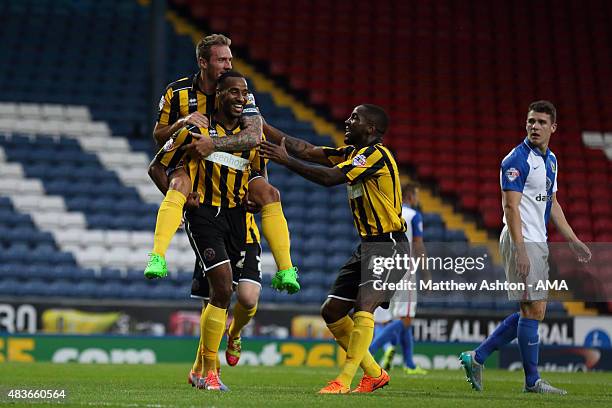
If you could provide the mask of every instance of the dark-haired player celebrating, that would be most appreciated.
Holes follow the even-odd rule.
[[[266,137],[275,143],[263,142],[260,147],[262,156],[281,164],[309,180],[325,186],[331,186],[346,183],[355,226],[361,237],[362,242],[341,270],[321,310],[324,319],[339,345],[347,351],[346,361],[339,376],[318,392],[321,393],[348,393],[359,365],[365,372],[355,392],[371,392],[386,385],[389,381],[389,375],[376,362],[368,351],[373,335],[374,322],[373,312],[380,305],[388,307],[389,294],[375,288],[375,280],[398,281],[406,271],[391,271],[386,277],[377,275],[367,267],[373,256],[390,256],[410,253],[408,240],[405,234],[406,224],[402,216],[402,198],[398,168],[392,154],[382,143],[388,124],[388,117],[383,109],[375,105],[365,104],[355,107],[346,122],[345,146],[338,148],[316,147],[304,141],[287,135],[264,124]],[[355,312],[352,320],[348,313],[354,308]],[[365,266],[362,272],[362,260]]]
[[[171,151],[176,143],[174,135],[182,128],[189,125],[201,127],[208,126],[209,118],[215,107],[215,93],[217,81],[221,74],[232,69],[231,39],[221,34],[213,34],[203,38],[196,47],[196,58],[200,70],[193,76],[180,79],[170,84],[161,99],[158,120],[154,129],[154,137],[158,145],[165,150]],[[164,278],[167,274],[165,254],[170,242],[181,222],[182,209],[189,195],[191,182],[184,168],[182,152],[177,152],[171,156],[166,154],[166,163],[153,162],[149,170],[151,177],[162,178],[160,173],[167,173],[169,180],[169,188],[159,208],[155,231],[153,248],[144,275],[148,278]],[[268,242],[278,268],[278,272],[272,282],[274,288],[294,293],[300,289],[297,279],[297,270],[291,263],[289,231],[280,200],[280,193],[262,177],[251,183],[249,187],[249,198],[261,207],[262,227],[263,234]],[[241,131],[230,138],[213,137],[204,139],[200,147],[208,152],[238,152],[251,149],[261,141],[262,127],[262,120],[255,105],[253,95],[249,94],[249,103],[243,110],[241,118]]]
[[[191,181],[184,164],[184,151],[173,149],[177,142],[174,138],[184,126],[207,127],[215,106],[217,80],[223,73],[232,69],[231,39],[221,34],[211,34],[203,38],[196,46],[196,59],[199,69],[196,74],[175,81],[168,85],[160,101],[159,117],[154,130],[154,137],[159,146],[164,146],[149,167],[149,174],[165,197],[159,208],[155,231],[153,249],[144,273],[147,278],[164,278],[167,274],[165,253],[181,221],[183,207],[186,202],[193,202],[195,193],[191,192]],[[297,272],[291,261],[289,232],[282,208],[279,191],[262,176],[249,180],[248,193],[249,200],[257,204],[261,210],[262,230],[279,269],[271,282],[275,289],[295,293],[300,289]],[[240,331],[255,314],[260,293],[260,280],[242,278],[237,288],[238,300],[233,311],[233,321],[228,334],[226,357],[229,365],[236,365],[241,356],[241,344]],[[202,140],[209,152],[217,151],[234,152],[251,149],[261,141],[262,121],[251,93],[242,113],[240,131],[229,137],[213,137]],[[259,269],[260,236],[252,214],[247,214],[247,251],[244,264],[246,269]],[[204,331],[202,320],[208,296],[208,283],[202,274],[201,265],[195,264],[191,297],[203,299],[202,315],[200,329]],[[198,385],[202,364],[201,354],[203,338],[201,334],[197,355],[189,376],[189,384]]]
[[[218,348],[226,328],[227,311],[233,290],[233,271],[240,263],[246,247],[246,211],[241,204],[250,178],[265,172],[265,163],[256,149],[233,153],[217,152],[208,155],[206,138],[213,136],[227,138],[240,131],[240,117],[247,102],[248,90],[246,80],[242,75],[234,71],[227,71],[220,76],[217,85],[217,107],[212,116],[208,127],[190,126],[182,129],[176,137],[172,150],[187,152],[191,157],[188,163],[193,189],[200,198],[200,206],[185,213],[185,227],[210,287],[210,299],[202,318],[203,331],[201,344],[204,368],[203,388],[210,390],[223,390],[217,371],[217,358]]]

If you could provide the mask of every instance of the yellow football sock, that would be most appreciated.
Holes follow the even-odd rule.
[[[354,322],[348,315],[335,322],[327,325],[334,336],[338,344],[346,351],[347,351],[351,334],[354,328]],[[381,368],[368,350],[361,361],[360,365],[366,375],[374,377],[380,376],[381,372]]]
[[[228,333],[231,338],[236,338],[240,337],[240,333],[242,329],[252,318],[255,314],[257,309],[257,305],[250,309],[246,309],[240,302],[236,302],[233,311],[233,320],[230,325]]]
[[[373,338],[374,324],[373,314],[368,312],[361,311],[354,314],[354,327],[350,337],[347,352],[346,361],[340,374],[336,379],[346,386],[350,386],[357,369],[367,352]]]
[[[193,365],[192,370],[194,372],[201,373],[203,366],[203,350],[204,328],[204,317],[205,307],[203,307],[201,312],[200,321],[200,338],[197,352],[196,359]]]
[[[290,251],[290,241],[288,227],[280,202],[274,202],[263,206],[261,214],[262,220],[262,228],[263,234],[267,241],[277,265],[278,270],[284,270],[292,267]]]
[[[206,375],[210,370],[214,370],[218,367],[216,365],[217,355],[220,343],[226,328],[226,317],[227,319],[226,309],[222,309],[210,304],[208,304],[205,311],[204,336],[203,346],[204,368],[203,374]]]
[[[171,240],[181,223],[183,207],[187,199],[180,191],[170,189],[167,193],[159,208],[157,218],[154,237],[154,243],[153,252],[158,255],[165,256]]]

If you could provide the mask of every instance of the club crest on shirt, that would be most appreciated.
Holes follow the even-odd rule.
[[[162,95],[159,102],[159,110],[161,111],[163,109],[165,100],[163,95]]]
[[[353,158],[352,165],[356,167],[365,167],[367,161],[365,156],[361,154],[359,155],[358,155]]]
[[[171,138],[164,144],[163,149],[166,153],[167,152],[173,149],[174,145],[174,140],[175,139]]]
[[[513,167],[506,170],[505,175],[507,179],[511,182],[512,182],[517,179],[520,175],[520,174],[519,170]]]
[[[553,173],[556,173],[557,172],[556,165],[553,161],[551,161],[550,166]]]

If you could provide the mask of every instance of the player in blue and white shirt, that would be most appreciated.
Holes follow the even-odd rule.
[[[416,291],[398,291],[392,298],[389,309],[377,308],[374,315],[377,325],[375,335],[369,350],[374,355],[379,348],[384,347],[385,351],[382,363],[383,367],[387,370],[391,368],[396,345],[401,343],[404,362],[404,372],[408,374],[427,375],[427,371],[415,365],[413,358],[413,336],[411,322],[415,315],[416,309]],[[414,184],[407,184],[402,187],[403,196],[402,215],[407,225],[406,234],[411,244],[411,252],[413,257],[425,256],[426,252],[423,240],[423,221],[421,212],[415,208],[418,206],[418,187]],[[430,272],[424,269],[426,280],[430,279]],[[416,282],[416,275],[411,273],[410,278]]]
[[[540,379],[537,367],[539,347],[538,326],[545,316],[547,292],[529,288],[529,284],[548,279],[547,223],[551,218],[559,231],[569,243],[577,259],[582,262],[588,262],[592,256],[588,247],[578,239],[565,217],[562,209],[556,198],[558,169],[556,157],[548,147],[551,135],[557,130],[556,110],[553,104],[547,101],[536,101],[529,105],[526,124],[527,137],[504,158],[501,164],[500,179],[505,224],[500,237],[500,249],[508,282],[525,282],[528,289],[524,291],[508,291],[509,299],[519,301],[521,311],[507,317],[493,333],[474,350],[462,353],[460,359],[472,388],[482,391],[482,366],[486,358],[495,350],[517,338],[525,374],[525,392],[548,393],[565,395],[566,391],[559,389]]]

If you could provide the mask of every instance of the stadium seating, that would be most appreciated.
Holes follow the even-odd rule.
[[[141,270],[151,245],[156,211],[161,197],[146,177],[146,166],[153,150],[148,136],[125,139],[124,135],[138,136],[151,121],[146,112],[162,90],[149,95],[147,33],[143,31],[150,11],[134,1],[108,1],[54,2],[50,0],[13,0],[0,4],[0,12],[11,17],[0,27],[6,51],[0,54],[0,85],[3,90],[0,106],[0,238],[3,270],[0,274],[0,295],[62,296],[108,298],[185,299],[189,291],[194,257],[184,233],[176,235],[169,254],[172,277],[160,282],[144,282]],[[332,25],[329,16],[347,15],[321,1],[313,2],[322,12],[315,14],[309,1],[299,1],[289,6],[271,1],[283,15],[292,13],[286,7],[303,7],[313,20],[312,26],[270,23],[259,7],[237,4],[237,16],[254,18],[253,33],[260,39],[268,26],[291,33],[271,47],[251,46],[243,24],[234,24],[234,15],[228,17],[214,0],[206,10],[195,10],[216,30],[224,30],[223,24],[232,24],[232,39],[238,47],[244,47],[254,60],[275,60],[269,66],[271,74],[285,76],[297,90],[307,90],[311,103],[325,104],[335,119],[345,118],[349,105],[366,98],[390,107],[394,118],[403,115],[391,132],[391,142],[403,164],[415,165],[424,179],[438,180],[442,193],[455,194],[460,188],[474,193],[479,199],[466,199],[460,205],[477,211],[482,207],[492,222],[499,223],[499,211],[488,214],[500,204],[482,206],[497,188],[481,185],[478,177],[495,180],[495,172],[473,171],[471,161],[461,161],[466,152],[480,152],[478,162],[485,167],[497,162],[486,157],[501,154],[511,146],[500,135],[509,136],[508,125],[489,144],[478,139],[487,127],[443,127],[458,120],[458,108],[432,109],[449,84],[438,84],[423,103],[415,104],[416,96],[431,92],[431,66],[409,60],[369,71],[359,66],[369,50],[358,51],[346,34],[348,19]],[[270,302],[320,303],[339,268],[357,242],[343,188],[323,189],[277,166],[270,165],[270,179],[280,190],[292,237],[292,254],[305,281],[304,290],[293,298],[264,289],[262,300]],[[255,90],[258,106],[270,122],[292,134],[318,144],[332,144],[330,137],[316,135],[311,124],[297,120],[290,109],[277,106],[269,94]],[[176,33],[168,23],[167,82],[194,71],[192,39]],[[464,232],[448,230],[438,214],[425,214],[426,238],[431,241],[466,241]],[[368,48],[387,43],[380,51],[390,55],[397,43],[388,39],[392,34],[405,39],[410,33],[381,31],[366,42]],[[473,107],[452,95],[447,95],[452,102],[470,110],[461,123],[474,122],[488,98]],[[408,90],[392,88],[390,78],[404,78],[403,71],[419,73],[406,82]],[[419,49],[416,57],[426,61],[435,51],[412,42]],[[25,57],[35,52],[47,67],[43,72]],[[330,66],[318,62],[332,51],[336,57]],[[401,13],[391,8],[377,26]],[[364,78],[373,77],[376,88],[364,89]],[[590,206],[588,212],[606,214],[606,208]],[[476,100],[474,90],[468,88],[466,100]],[[183,1],[197,9],[199,2]],[[28,15],[28,25],[17,24]],[[360,28],[360,37],[372,34]],[[326,40],[331,34],[338,40],[332,43]],[[346,82],[349,93],[338,88]],[[449,111],[456,112],[447,117],[437,116]],[[608,169],[599,162],[593,169]],[[48,21],[53,21],[55,29],[48,30]],[[264,275],[264,284],[269,286],[269,275]],[[504,119],[509,126],[521,123]],[[462,96],[466,86],[457,84]],[[492,267],[486,270],[499,274],[500,270]],[[320,14],[325,23],[314,22]],[[392,7],[406,10],[399,2]],[[416,31],[424,35],[425,25]],[[514,113],[514,105],[504,107]],[[360,0],[356,7],[367,7]],[[590,231],[599,233],[593,224]]]
[[[460,7],[453,1],[426,2],[395,0],[381,3],[364,0],[349,2],[267,0],[265,5],[239,0],[229,9],[222,0],[208,1],[205,6],[196,0],[172,0],[173,5],[213,31],[230,32],[234,43],[247,51],[250,58],[273,75],[285,79],[290,88],[306,96],[311,103],[322,106],[336,122],[346,117],[351,106],[368,101],[382,105],[391,112],[392,126],[388,139],[403,164],[414,167],[420,180],[435,183],[441,194],[457,202],[460,209],[479,215],[484,226],[496,232],[501,226],[501,211],[497,181],[500,161],[511,148],[520,142],[526,106],[534,99],[550,99],[558,106],[560,127],[550,146],[556,152],[562,174],[559,181],[559,201],[566,206],[569,219],[586,215],[588,222],[577,227],[577,232],[585,241],[610,239],[608,231],[594,229],[602,219],[610,220],[610,214],[600,205],[594,214],[588,207],[576,212],[568,205],[575,201],[597,203],[612,183],[612,164],[599,149],[612,148],[612,131],[612,103],[606,89],[612,88],[611,55],[603,42],[612,32],[604,17],[612,10],[609,2],[595,1],[582,4],[566,1],[558,2],[549,10],[552,23],[549,30],[538,30],[518,11],[534,7],[526,0],[502,4],[479,1]],[[570,18],[580,23],[581,30],[564,30]],[[523,64],[526,57],[535,53],[541,55],[536,64]],[[588,146],[581,145],[581,132],[588,130]],[[584,57],[584,63],[572,64],[577,57]],[[551,239],[559,240],[559,234],[552,230]],[[283,33],[270,40],[269,32]]]

